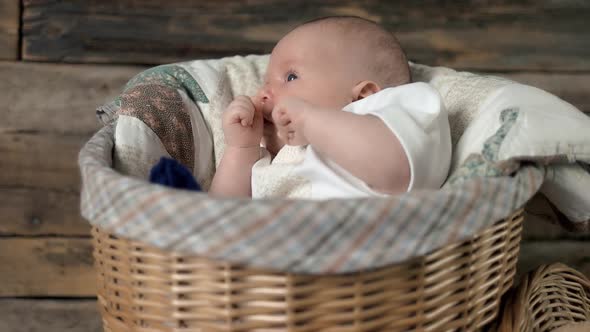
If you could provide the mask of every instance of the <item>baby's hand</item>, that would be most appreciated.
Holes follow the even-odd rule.
[[[263,132],[263,121],[262,112],[260,107],[255,107],[255,101],[249,97],[241,95],[235,98],[229,105],[223,114],[222,121],[223,129],[225,137],[225,141],[228,146],[245,148],[254,147],[259,147]]]
[[[308,113],[311,108],[311,104],[297,97],[285,97],[275,105],[272,114],[273,120],[278,132],[279,137],[289,145],[305,145],[309,143],[305,136],[304,129],[307,116]]]

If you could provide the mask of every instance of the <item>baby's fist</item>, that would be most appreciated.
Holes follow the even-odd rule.
[[[250,97],[241,95],[236,97],[228,106],[223,115],[222,122],[226,145],[236,147],[248,147],[259,146],[262,136],[263,120],[261,111],[256,109],[253,101]]]

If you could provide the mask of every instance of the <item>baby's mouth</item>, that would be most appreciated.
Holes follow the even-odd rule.
[[[264,122],[265,124],[269,123],[267,124],[273,124],[274,126],[274,122],[273,122],[271,114],[263,114]]]
[[[265,134],[266,135],[275,135],[277,131],[277,129],[272,119],[268,119],[265,117],[264,116],[263,127],[263,131]]]

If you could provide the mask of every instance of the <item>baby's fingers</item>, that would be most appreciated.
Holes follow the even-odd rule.
[[[260,111],[263,109],[264,105],[264,104],[261,97],[257,95],[255,96],[249,97],[251,103],[254,107],[255,109]]]
[[[248,109],[244,108],[236,108],[233,112],[231,118],[231,122],[234,123],[239,123],[243,126],[249,126],[252,124],[253,120],[254,112]]]
[[[250,126],[252,123],[252,119],[248,118],[247,114],[246,116],[241,118],[241,122],[242,126]]]
[[[281,126],[285,126],[290,124],[291,122],[290,118],[285,111],[276,111],[274,112],[273,113],[273,120],[275,124],[276,125]]]

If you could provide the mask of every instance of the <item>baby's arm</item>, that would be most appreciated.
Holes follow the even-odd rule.
[[[251,171],[252,167],[260,157],[260,150],[259,146],[246,148],[234,147],[227,146],[214,176],[209,192],[209,195],[225,197],[251,197]]]
[[[226,147],[219,165],[214,176],[209,192],[209,195],[227,197],[251,197],[251,171],[252,167],[260,157],[260,143],[262,135],[263,120],[260,111],[257,111],[249,97],[245,96],[239,96],[229,105],[227,110],[223,113],[223,125]]]
[[[406,191],[411,178],[409,161],[399,140],[380,118],[372,115],[360,115],[344,111],[318,108],[300,99],[294,98],[289,98],[278,104],[273,112],[273,118],[279,129],[279,133],[288,144],[293,145],[311,144],[316,151],[345,169],[353,175],[362,180],[372,189],[385,193],[397,193]]]
[[[371,188],[380,192],[392,194],[406,191],[411,178],[409,161],[399,140],[380,118],[372,115],[360,115],[348,112],[316,109],[308,114],[303,134],[318,153],[333,161],[364,182]]]

